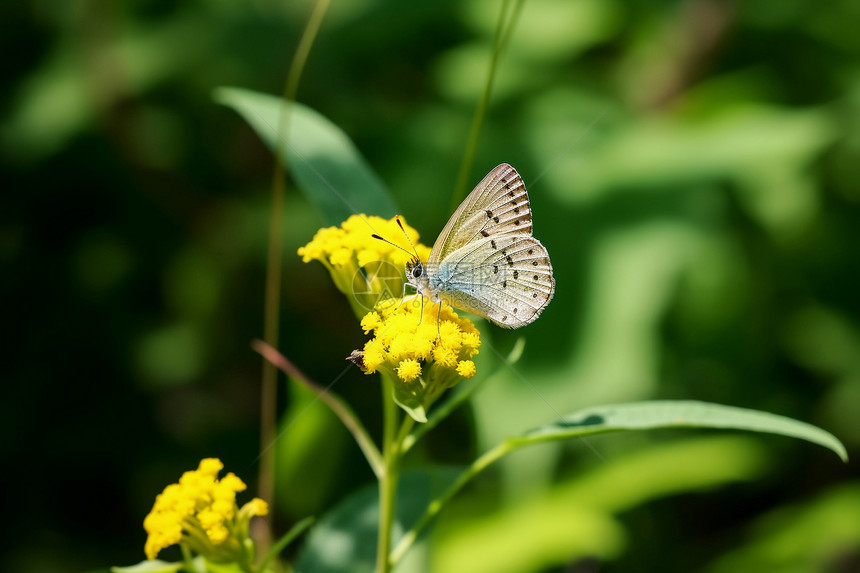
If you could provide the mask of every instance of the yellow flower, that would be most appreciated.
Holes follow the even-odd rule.
[[[339,226],[320,229],[308,244],[298,249],[298,253],[304,262],[318,260],[327,268],[337,288],[346,295],[356,315],[360,317],[372,309],[383,299],[402,296],[405,279],[404,268],[414,255],[410,243],[414,244],[418,256],[423,260],[427,259],[430,249],[418,243],[419,235],[415,230],[407,225],[401,216],[402,231],[395,218],[389,220],[375,216],[353,215]],[[373,237],[373,233],[404,247],[405,251]],[[404,229],[408,237],[404,237]]]
[[[473,377],[476,372],[476,368],[474,362],[470,360],[459,361],[457,368],[458,373],[465,378],[469,378]]]
[[[394,380],[394,400],[417,421],[426,421],[426,410],[441,394],[464,378],[471,378],[475,373],[475,366],[471,359],[477,353],[481,343],[479,330],[467,319],[460,318],[449,305],[428,304],[419,294],[399,300],[386,300],[362,318],[361,325],[366,333],[373,332],[373,336],[365,345],[362,351],[355,351],[350,359],[361,367],[366,374],[381,372]]]
[[[404,381],[409,382],[418,377],[421,373],[421,365],[415,360],[411,358],[406,359],[401,361],[397,369],[398,376]]]
[[[185,472],[176,484],[170,484],[157,496],[152,509],[144,520],[144,527],[148,535],[144,550],[148,559],[154,559],[161,550],[171,545],[182,543],[194,551],[213,561],[224,562],[250,563],[248,523],[253,515],[266,515],[268,505],[256,497],[239,509],[236,503],[236,494],[246,489],[245,483],[231,472],[219,480],[217,476],[224,465],[216,458],[208,458],[201,461],[196,470]]]

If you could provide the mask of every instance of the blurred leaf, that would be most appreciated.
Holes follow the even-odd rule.
[[[503,56],[492,94],[494,101],[499,102],[532,90],[536,84],[550,83],[555,71],[552,64],[571,60],[584,51],[603,41],[618,28],[621,13],[615,3],[602,0],[543,0],[539,9],[529,6],[518,13],[509,45]],[[481,96],[493,47],[492,39],[498,21],[499,3],[494,0],[463,3],[460,9],[464,23],[481,35],[472,42],[459,44],[440,55],[433,69],[434,84],[447,97],[472,106]]]
[[[159,560],[145,560],[135,565],[126,567],[111,567],[110,571],[113,573],[172,573],[180,570],[183,566],[183,562],[172,563]]]
[[[205,369],[209,355],[209,341],[201,326],[192,321],[177,321],[171,324],[161,326],[139,337],[136,350],[136,362],[139,375],[149,383],[154,385],[169,386],[187,384],[201,373]]]
[[[278,539],[278,540],[270,549],[258,565],[257,570],[262,572],[267,570],[268,563],[278,555],[291,543],[300,535],[312,525],[314,521],[314,517],[308,517],[293,525],[289,531]]]
[[[376,560],[378,515],[378,487],[374,484],[365,487],[346,498],[313,527],[294,564],[296,573],[370,573],[374,571]],[[437,468],[405,472],[400,478],[392,538],[394,544],[421,516],[430,502],[453,482],[459,471],[452,468]],[[420,547],[414,546],[405,559],[398,564],[394,571],[417,573],[426,570],[427,559],[421,559]]]
[[[195,564],[199,565],[194,571],[194,573],[247,573],[237,563],[219,563],[207,560],[203,560],[203,564],[202,566],[197,563],[198,559],[195,559]]]
[[[706,490],[726,484],[757,479],[772,467],[772,457],[763,443],[748,434],[712,435],[677,440],[667,443],[658,443],[628,451],[604,462],[553,489],[559,500],[576,501],[587,500],[588,506],[616,513],[627,511],[659,498],[684,492]]]
[[[768,463],[764,447],[747,437],[720,436],[693,439],[641,449],[613,459],[539,494],[483,512],[463,511],[453,520],[442,517],[433,539],[434,571],[452,573],[487,570],[499,573],[542,571],[548,567],[588,557],[611,559],[623,552],[627,535],[615,514],[664,496],[708,489],[725,484],[757,477]]]
[[[733,180],[738,186],[738,196],[750,213],[775,234],[792,233],[808,224],[820,209],[818,183],[810,177],[809,166],[835,138],[836,132],[833,116],[825,108],[794,109],[775,106],[733,103],[713,111],[708,117],[697,119],[669,116],[659,116],[618,125],[611,130],[597,129],[577,150],[546,173],[546,187],[563,201],[580,206],[620,191],[643,188],[654,194],[680,189],[691,190],[699,183],[722,179]],[[541,157],[554,157],[561,146],[573,138],[565,121],[545,122],[535,130],[534,149]]]
[[[178,316],[195,317],[206,317],[216,312],[221,301],[226,277],[220,265],[223,259],[198,245],[188,245],[174,255],[163,271],[164,293],[166,303]]]
[[[491,571],[495,573],[523,573],[537,571],[584,557],[610,559],[622,551],[625,539],[624,531],[616,519],[605,512],[580,505],[561,506],[553,503],[551,497],[538,500],[530,499],[524,503],[505,506],[472,520],[462,519],[456,522],[456,528],[445,532],[445,541],[433,548],[434,559],[432,571],[438,573],[469,573],[479,571]]]
[[[318,512],[331,502],[331,497],[337,490],[337,477],[343,474],[345,458],[344,454],[349,434],[332,411],[323,404],[313,392],[301,384],[292,381],[287,385],[290,407],[279,423],[275,460],[276,489],[275,502],[281,511],[294,518]]]
[[[11,117],[5,118],[0,131],[0,148],[20,161],[37,161],[64,148],[73,137],[86,130],[113,106],[153,87],[178,78],[187,79],[189,69],[196,69],[203,60],[211,62],[213,35],[213,23],[206,10],[185,7],[168,18],[159,19],[157,24],[137,22],[106,38],[99,33],[82,45],[71,27],[66,30],[47,59],[26,78],[18,88]],[[101,62],[98,73],[88,64],[94,57]],[[111,18],[110,14],[99,14],[104,18]],[[114,82],[121,75],[122,82]]]
[[[0,142],[4,152],[23,161],[33,161],[61,150],[71,137],[83,129],[92,121],[96,111],[96,104],[87,92],[86,78],[77,64],[73,54],[66,45],[64,50],[60,50],[26,79],[19,89],[16,108],[10,118],[6,119],[0,132]]]
[[[602,0],[543,0],[540,7],[530,6],[520,12],[510,42],[510,60],[528,60],[533,64],[545,65],[560,61],[568,61],[585,50],[605,40],[615,32],[621,22],[622,13],[617,2]],[[481,0],[464,3],[460,9],[468,26],[479,31],[486,38],[491,38],[495,30],[496,14],[499,10],[498,3],[493,0]]]
[[[706,428],[733,429],[769,433],[802,439],[823,446],[838,454],[842,460],[847,462],[847,453],[841,442],[830,433],[810,424],[774,414],[760,411],[697,401],[647,401],[635,403],[592,407],[567,416],[564,420],[536,428],[510,440],[516,447],[542,442],[616,431],[668,428]]]
[[[385,186],[367,164],[352,142],[342,130],[317,112],[299,103],[288,103],[281,98],[238,88],[219,88],[215,93],[215,100],[232,108],[241,114],[274,153],[283,148],[285,162],[300,188],[319,211],[326,224],[333,225],[339,224],[353,214],[362,213],[391,217],[397,213],[397,209]],[[289,133],[286,137],[281,131],[286,121],[289,125]]]
[[[750,573],[763,571],[785,573],[804,573],[810,571],[855,571],[860,558],[857,547],[860,547],[860,484],[854,482],[835,489],[808,503],[782,508],[767,515],[754,524],[752,530],[753,541],[746,546],[730,553],[717,561],[709,570],[714,573]]]

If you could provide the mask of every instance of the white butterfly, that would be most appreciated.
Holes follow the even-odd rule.
[[[532,216],[527,192],[521,177],[511,165],[501,164],[489,172],[456,210],[435,242],[426,265],[416,257],[407,266],[407,283],[415,287],[418,293],[436,303],[446,302],[452,306],[483,317],[504,328],[518,328],[534,322],[553,297],[555,282],[547,250],[532,234]]]

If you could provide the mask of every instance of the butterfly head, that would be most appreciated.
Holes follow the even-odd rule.
[[[416,288],[419,294],[430,297],[430,286],[426,267],[417,256],[415,257],[406,264],[406,283]],[[436,303],[438,301],[431,297]]]
[[[421,278],[424,273],[424,268],[419,258],[415,257],[406,263],[406,269],[407,281],[411,283]]]

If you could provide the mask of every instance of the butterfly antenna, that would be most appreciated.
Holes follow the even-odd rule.
[[[371,237],[382,241],[388,244],[420,259],[414,244],[405,229],[401,221],[399,216],[395,216],[395,220],[409,243],[412,250],[411,251],[375,233],[371,234]]]
[[[421,261],[414,244],[405,229],[401,221],[399,216],[395,216],[395,220],[409,243],[412,250],[411,252],[403,247],[375,233],[370,235],[374,238],[380,240],[411,255],[414,255],[416,262]],[[424,308],[424,296],[421,296],[421,310],[419,320],[419,326],[423,320]],[[403,295],[397,309],[405,301],[406,283],[403,286]],[[407,270],[410,268],[408,263]]]
[[[382,241],[409,254],[413,254],[410,251],[395,243],[379,235],[374,233],[375,234],[371,234],[371,237]]]
[[[412,249],[413,254],[419,259],[417,250],[412,242],[401,221],[399,216],[395,216],[395,220],[409,243]]]

